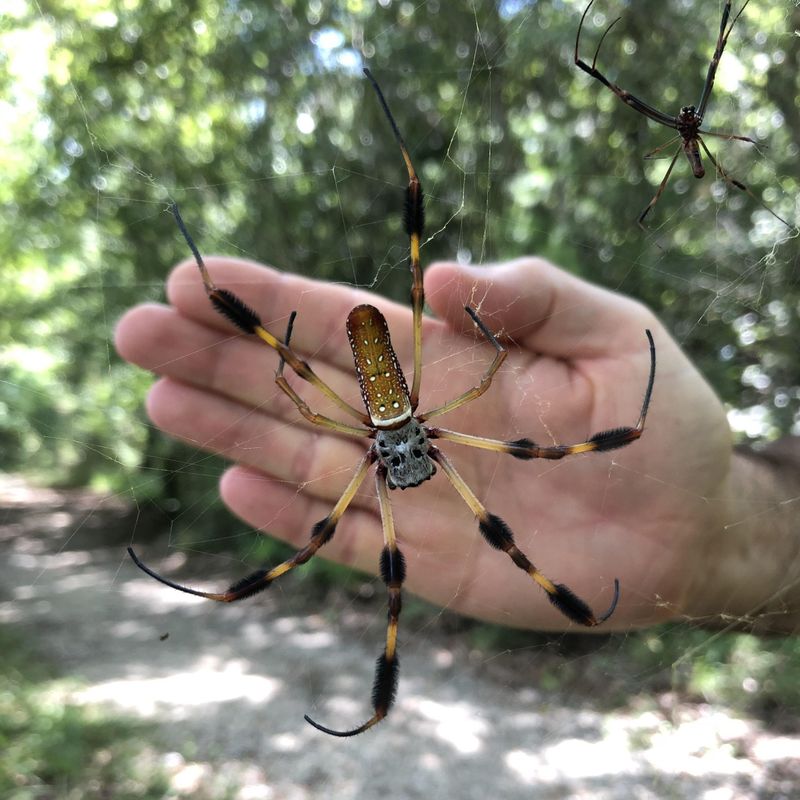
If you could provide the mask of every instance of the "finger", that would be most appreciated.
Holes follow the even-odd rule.
[[[463,304],[469,304],[475,307],[490,329],[500,330],[519,344],[536,352],[565,358],[596,357],[615,353],[623,343],[626,353],[642,345],[645,328],[653,325],[652,315],[642,306],[634,301],[586,282],[539,258],[524,258],[498,265],[475,267],[446,262],[430,265],[426,277],[427,299],[436,314],[455,328],[463,330],[470,321],[464,319]]]
[[[236,464],[225,473],[220,484],[221,497],[232,512],[249,524],[279,538],[295,548],[306,545],[311,527],[329,514],[338,497],[331,500],[318,499],[285,484],[272,481],[257,471]],[[406,561],[410,566],[407,587],[428,597],[451,596],[449,586],[452,581],[463,588],[463,581],[471,580],[469,563],[476,555],[485,555],[485,551],[479,546],[477,530],[470,534],[469,528],[460,531],[457,556],[452,550],[453,542],[438,536],[431,541],[431,520],[435,519],[437,529],[447,532],[447,524],[453,521],[452,507],[448,505],[439,518],[436,509],[427,504],[424,509],[412,507],[411,521],[406,517],[409,507],[393,498],[398,526],[398,534]],[[320,556],[373,574],[377,574],[383,542],[381,524],[372,476],[368,476],[364,483],[366,497],[360,502],[351,504],[338,523],[335,534],[320,552]],[[355,465],[353,461],[341,485],[341,492]],[[468,559],[461,558],[467,551],[471,554]],[[460,521],[463,517],[456,512],[455,518]],[[467,593],[459,599],[464,602]]]
[[[155,373],[222,394],[240,403],[251,405],[280,418],[295,420],[302,419],[294,404],[275,386],[274,377],[278,356],[253,337],[245,337],[234,332],[224,333],[183,316],[170,307],[147,304],[128,311],[118,323],[115,333],[115,342],[118,352],[127,360]],[[355,405],[360,404],[357,385],[351,364],[349,371],[322,367],[319,371],[324,380],[347,401]],[[333,405],[308,385],[296,380],[313,410],[338,416]]]
[[[245,260],[211,257],[205,260],[210,274],[216,284],[235,293],[260,316],[263,325],[274,335],[282,340],[289,313],[293,310],[298,311],[291,345],[312,358],[352,372],[352,357],[345,331],[345,322],[350,311],[357,305],[366,303],[376,305],[387,319],[394,344],[401,355],[411,348],[411,314],[409,308],[363,290],[317,281],[288,273],[284,273]],[[231,331],[232,327],[211,306],[194,262],[184,262],[174,269],[167,282],[167,294],[170,302],[184,315],[222,331]]]
[[[364,453],[367,440],[347,439],[316,428],[309,430],[281,421],[225,398],[170,379],[161,379],[152,387],[147,399],[147,412],[154,423],[166,433],[199,448],[247,464],[275,479],[302,486],[309,494],[329,502],[336,500],[345,487],[351,468]]]
[[[254,527],[276,536],[293,547],[300,548],[306,544],[313,526],[329,514],[339,495],[322,499],[270,478],[256,470],[237,465],[227,470],[220,482],[220,496],[235,515]],[[323,557],[373,574],[377,572],[382,544],[376,502],[374,496],[363,505],[353,501],[337,525],[335,534],[320,552]],[[339,490],[340,495],[356,464],[355,459],[345,474]],[[368,477],[363,484],[374,495],[372,480]]]

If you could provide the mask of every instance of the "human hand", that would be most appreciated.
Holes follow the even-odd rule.
[[[426,300],[438,318],[424,318],[423,376],[419,412],[436,407],[478,382],[494,353],[462,308],[474,305],[489,329],[501,336],[510,352],[489,390],[479,399],[432,423],[457,431],[506,440],[527,437],[543,445],[577,443],[602,430],[636,424],[648,375],[649,351],[644,329],[654,332],[658,365],[652,404],[643,436],[625,449],[528,462],[443,441],[439,444],[483,503],[512,527],[518,547],[551,579],[567,585],[599,613],[610,604],[615,576],[622,584],[619,606],[602,630],[654,623],[685,612],[701,580],[708,532],[719,528],[719,502],[730,466],[731,442],[724,411],[716,396],[649,311],[632,300],[590,285],[539,259],[522,259],[493,267],[464,268],[450,263],[432,264],[425,273]],[[252,525],[302,547],[314,523],[328,515],[369,441],[350,439],[309,424],[272,381],[279,357],[254,337],[242,336],[211,308],[194,264],[183,263],[167,282],[170,307],[145,305],[128,312],[117,327],[117,347],[123,357],[161,376],[148,397],[148,414],[163,431],[238,462],[221,479],[221,495],[232,511]],[[475,519],[441,473],[431,481],[391,496],[399,542],[409,568],[405,587],[437,604],[472,616],[519,627],[563,629],[571,623],[554,610],[527,575],[480,537]],[[259,314],[265,326],[281,340],[290,310],[299,310],[291,344],[333,388],[354,406],[361,403],[343,323],[352,306],[371,301],[385,314],[399,358],[410,374],[411,309],[358,290],[317,282],[233,259],[209,258],[205,260],[214,282],[235,292]],[[375,574],[383,544],[374,485],[366,481],[320,554]],[[291,376],[287,376],[312,409],[352,424],[309,385]]]

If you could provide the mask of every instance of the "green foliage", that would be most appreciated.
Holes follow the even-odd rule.
[[[627,673],[652,691],[673,690],[699,697],[707,702],[727,704],[741,711],[770,716],[779,708],[788,714],[800,711],[800,642],[795,638],[766,639],[742,633],[722,632],[710,635],[708,630],[687,630],[684,625],[668,625],[631,635],[614,655],[616,660],[628,663]],[[608,668],[614,671],[614,665],[609,663]]]
[[[202,250],[263,259],[284,269],[369,287],[399,299],[408,297],[407,246],[400,222],[404,169],[384,118],[359,70],[363,59],[380,79],[404,133],[428,194],[426,260],[455,256],[482,262],[539,252],[587,278],[640,298],[654,307],[732,408],[761,411],[762,423],[752,435],[773,436],[792,429],[799,407],[797,240],[779,241],[786,231],[748,197],[728,191],[723,182],[693,180],[682,163],[651,218],[654,230],[642,235],[634,221],[659,182],[664,162],[644,162],[641,156],[667,139],[669,131],[650,124],[571,64],[581,2],[476,0],[470,3],[335,2],[218,3],[213,0],[122,4],[43,0],[34,6],[13,3],[0,28],[0,85],[9,105],[0,187],[5,225],[0,230],[3,281],[0,286],[0,443],[6,468],[35,470],[51,481],[134,489],[137,500],[177,498],[184,508],[214,492],[216,478],[205,458],[166,442],[148,426],[141,408],[149,377],[119,362],[111,344],[114,321],[134,303],[161,299],[169,265],[188,255],[166,207],[176,199]],[[725,166],[786,217],[796,218],[800,64],[800,9],[787,2],[750,4],[731,37],[709,109],[708,126],[758,136],[763,148],[711,139]],[[602,0],[587,19],[583,54],[590,59],[605,24],[619,13],[623,17],[604,44],[600,63],[608,74],[664,111],[697,100],[719,23],[720,3]]]
[[[75,684],[56,678],[52,669],[27,650],[23,640],[0,627],[0,651],[4,652],[0,666],[0,795],[7,800],[36,800],[44,797],[62,800],[99,800],[110,797],[120,800],[154,800],[165,796],[169,785],[165,773],[151,762],[142,740],[151,730],[144,724],[103,713],[94,708],[76,705],[67,698]]]
[[[706,629],[689,629],[685,625],[668,624],[620,636],[588,634],[545,634],[511,629],[485,623],[463,621],[462,637],[467,634],[472,645],[491,658],[493,653],[519,653],[530,659],[530,669],[536,670],[536,686],[549,691],[563,691],[568,698],[570,690],[598,685],[598,699],[608,708],[624,708],[636,703],[636,697],[652,698],[663,692],[675,692],[681,697],[727,706],[744,714],[761,715],[773,721],[777,712],[790,715],[800,712],[800,639],[777,637],[772,639],[734,632],[711,633]]]

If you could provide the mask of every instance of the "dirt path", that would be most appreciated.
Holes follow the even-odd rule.
[[[89,494],[33,490],[17,478],[0,477],[0,537],[5,555],[0,566],[0,620],[22,631],[38,649],[86,684],[77,698],[157,721],[161,746],[175,753],[176,779],[190,797],[193,786],[224,776],[240,787],[240,800],[383,800],[390,798],[616,799],[683,798],[717,800],[798,798],[800,737],[774,734],[724,708],[671,701],[665,710],[663,697],[632,697],[626,708],[607,713],[596,702],[603,678],[549,692],[541,689],[542,662],[558,672],[559,664],[577,666],[540,644],[497,655],[474,652],[434,614],[412,619],[402,635],[400,691],[391,719],[361,737],[341,741],[317,733],[302,720],[305,712],[334,727],[357,723],[368,716],[372,668],[382,642],[386,614],[382,595],[365,601],[338,590],[321,603],[304,598],[302,581],[282,587],[241,606],[221,606],[165,589],[134,569],[123,552],[135,524],[127,507]],[[194,557],[194,568],[213,568],[216,574],[180,575],[180,580],[222,586],[231,575],[220,558]],[[579,665],[590,677],[591,663]]]

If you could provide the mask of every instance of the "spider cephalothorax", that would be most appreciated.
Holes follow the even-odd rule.
[[[379,430],[376,434],[376,444],[379,461],[387,470],[387,484],[390,489],[398,488],[403,489],[414,487],[431,478],[436,472],[435,466],[428,455],[429,445],[426,429],[413,418],[399,428],[391,430]]]
[[[691,105],[682,107],[676,119],[676,128],[683,139],[696,137],[702,124],[702,119],[698,114],[695,106]]]
[[[609,609],[599,615],[564,585],[552,582],[521,552],[507,523],[487,510],[447,457],[431,440],[441,440],[511,455],[523,461],[536,458],[557,459],[579,453],[611,450],[633,442],[642,435],[655,377],[655,346],[649,330],[650,372],[637,425],[603,431],[576,445],[538,445],[526,438],[502,441],[425,425],[425,421],[454,410],[483,395],[508,353],[471,307],[464,308],[495,353],[479,383],[448,402],[425,412],[417,412],[422,371],[421,329],[424,294],[419,254],[423,227],[423,192],[405,145],[381,91],[369,72],[365,70],[396,136],[408,171],[405,223],[410,240],[413,322],[413,380],[410,392],[393,348],[384,316],[372,305],[360,305],[350,312],[346,325],[366,413],[352,406],[327,385],[292,348],[290,342],[296,312],[292,312],[283,342],[263,326],[256,312],[234,294],[215,285],[175,206],[172,213],[195,258],[207,293],[215,308],[245,333],[256,336],[280,355],[275,382],[308,421],[343,435],[372,440],[343,493],[328,516],[313,525],[310,542],[284,563],[260,569],[221,592],[204,592],[175,583],[148,568],[129,547],[130,556],[143,571],[174,589],[224,603],[252,596],[295,567],[308,561],[333,537],[337,524],[376,461],[376,493],[381,515],[384,542],[379,570],[388,592],[388,624],[384,649],[377,662],[372,695],[373,714],[365,723],[345,731],[333,730],[305,717],[315,728],[334,736],[352,736],[370,728],[386,716],[394,699],[398,680],[397,629],[401,606],[401,589],[407,569],[398,545],[389,498],[389,489],[414,487],[434,476],[437,464],[477,519],[479,532],[490,546],[507,554],[513,563],[545,591],[551,603],[573,622],[593,628],[611,616],[619,598],[619,582],[614,579],[614,593]],[[358,420],[359,426],[314,413],[282,375],[286,364],[301,378],[319,390],[341,410]]]

